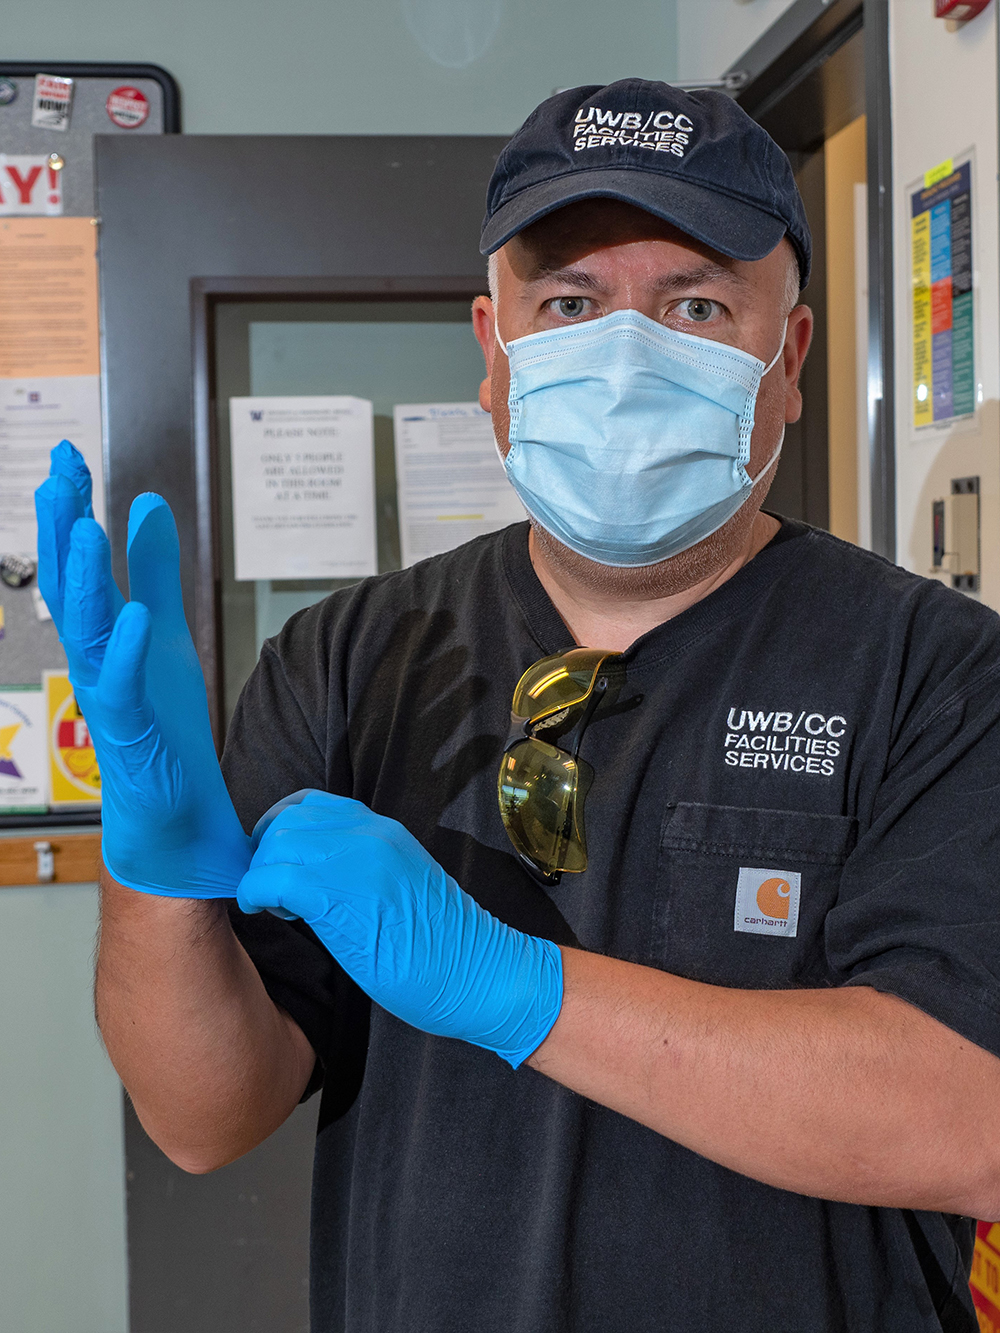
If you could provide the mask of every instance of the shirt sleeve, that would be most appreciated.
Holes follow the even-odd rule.
[[[847,862],[837,903],[826,918],[827,955],[848,984],[866,985],[904,999],[991,1053],[1000,1056],[1000,642],[993,632],[974,651],[979,660],[956,690],[953,678],[931,694],[917,716],[902,729],[877,796],[872,821]]]
[[[306,786],[351,796],[351,775],[343,758],[347,748],[335,743],[346,727],[338,691],[331,689],[329,608],[324,603],[293,618],[276,640],[265,641],[259,661],[240,696],[227,735],[221,766],[236,810],[247,833],[274,802]],[[331,1116],[346,1112],[357,1094],[364,1068],[371,1003],[303,922],[282,920],[266,912],[246,916],[233,901],[228,910],[235,934],[256,966],[271,998],[292,1016],[312,1045],[318,1060],[305,1097],[324,1085],[325,1107]]]

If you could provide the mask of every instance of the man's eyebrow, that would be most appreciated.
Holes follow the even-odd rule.
[[[703,283],[714,282],[745,289],[750,285],[748,279],[731,269],[707,260],[702,264],[667,274],[653,281],[652,286],[656,290],[667,294],[696,287]],[[595,291],[601,290],[603,285],[598,279],[584,269],[550,266],[541,260],[531,271],[526,279],[527,285],[534,286],[542,284],[563,283],[569,286]]]
[[[600,290],[602,285],[594,276],[581,269],[557,267],[548,265],[543,261],[539,261],[528,274],[526,282],[529,286],[544,283],[560,282],[590,290]]]
[[[741,274],[727,267],[710,261],[694,267],[666,275],[654,281],[653,285],[657,291],[670,292],[696,287],[702,283],[717,282],[743,289],[750,287],[748,279]]]

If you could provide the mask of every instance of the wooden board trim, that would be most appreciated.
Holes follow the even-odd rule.
[[[45,830],[40,829],[35,837],[13,837],[0,839],[0,887],[32,886],[41,883],[91,883],[96,881],[100,864],[101,835],[96,832],[88,832],[47,835]],[[52,855],[52,879],[39,879],[39,854],[35,843],[49,844]]]

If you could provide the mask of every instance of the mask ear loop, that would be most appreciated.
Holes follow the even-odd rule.
[[[751,487],[755,487],[773,465],[782,450],[785,433],[784,427],[774,451],[755,477],[751,479]],[[773,369],[783,352],[787,333],[788,317],[786,317],[778,350],[761,375],[761,380]]]
[[[786,316],[778,349],[771,361],[766,366],[761,375],[762,380],[776,364],[783,352],[787,334],[788,316]]]
[[[509,359],[507,347],[499,333],[498,324],[498,317],[495,309],[494,325],[495,337],[498,344],[505,356]]]

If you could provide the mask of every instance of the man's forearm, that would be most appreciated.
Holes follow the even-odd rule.
[[[559,1020],[529,1063],[553,1079],[740,1173],[798,1193],[863,1204],[939,1210],[990,1218],[1000,1216],[1000,1162],[992,1140],[992,1108],[1000,1095],[1000,1061],[910,1005],[867,988],[795,991],[747,991],[705,985],[632,964],[564,948],[565,996]]]
[[[107,1049],[147,1132],[170,1158],[189,1171],[208,1171],[243,1154],[278,1127],[296,1105],[312,1071],[315,1054],[296,1023],[271,1001],[253,964],[233,934],[223,902],[168,898],[141,893],[117,884],[104,871],[102,878],[102,916],[96,987],[97,1017]]]

